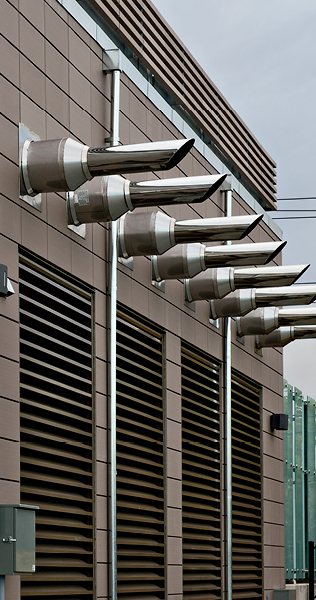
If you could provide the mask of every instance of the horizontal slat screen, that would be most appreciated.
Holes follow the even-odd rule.
[[[220,486],[220,408],[219,385],[219,367],[210,359],[196,350],[183,347],[182,352],[182,522],[183,548],[183,597],[187,600],[213,600],[221,598],[221,509]]]
[[[92,298],[90,292],[72,279],[40,260],[26,253],[20,254],[20,385],[21,469],[21,502],[25,504],[38,505],[40,509],[36,516],[36,571],[32,576],[22,576],[21,598],[88,600],[94,600],[93,565],[94,560],[93,501],[92,324]]]
[[[130,50],[128,54],[132,60],[137,57],[145,67],[142,71],[149,70],[183,110],[183,114],[189,115],[202,130],[213,144],[237,171],[267,206],[275,208],[274,203],[276,199],[276,164],[271,158],[223,96],[163,18],[150,0],[120,0],[119,3],[113,0],[78,0],[85,7],[93,7],[107,22],[115,36],[119,35]]]
[[[262,543],[262,478],[261,455],[261,413],[260,390],[248,381],[233,374],[232,381],[232,583],[234,600],[243,599],[256,600],[263,597],[263,566]]]
[[[156,600],[165,598],[165,532],[163,414],[163,339],[161,334],[151,329],[146,322],[120,311],[117,320],[117,591],[119,600]]]

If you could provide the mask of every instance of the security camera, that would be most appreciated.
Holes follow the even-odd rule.
[[[236,318],[236,331],[238,336],[253,335],[260,335],[267,334],[276,329],[282,326],[299,325],[316,325],[316,306],[309,306],[307,307],[299,307],[287,308],[271,307],[259,308],[244,316]]]
[[[0,297],[2,297],[7,298],[15,293],[12,285],[8,277],[7,276],[7,267],[6,265],[0,264]]]
[[[316,296],[316,285],[297,285],[289,287],[281,287],[259,288],[237,290],[229,294],[225,298],[210,301],[210,315],[212,319],[224,317],[229,317],[242,316],[259,307],[274,306],[288,306],[309,304],[315,300]]]
[[[125,258],[132,256],[160,255],[178,243],[224,241],[230,239],[240,239],[248,235],[261,220],[264,215],[251,215],[232,217],[223,217],[177,221],[158,210],[149,213],[141,211],[132,213],[128,212],[119,219],[118,226],[118,234],[119,254]]]
[[[21,181],[21,187],[27,195],[34,196],[41,192],[53,192],[75,190],[85,182],[97,176],[171,169],[179,163],[190,150],[194,143],[194,139],[186,139],[130,145],[125,145],[109,147],[89,147],[70,138],[63,138],[58,140],[36,141],[26,140],[22,147],[20,163]]]
[[[120,176],[115,175],[95,178],[74,192],[68,192],[67,197],[69,224],[77,225],[82,223],[101,222],[116,220],[128,211],[132,211],[136,207],[148,207],[173,204],[202,202],[215,192],[227,175],[208,175],[197,177],[189,177],[169,179],[159,179],[135,182],[130,181]]]
[[[152,268],[156,281],[161,281],[167,279],[177,279],[190,278],[195,276],[202,271],[209,268],[230,266],[262,264],[266,263],[273,259],[285,246],[286,242],[267,242],[263,243],[243,244],[215,246],[206,247],[205,245],[196,243],[190,244],[180,244],[164,253],[162,256],[152,256]]]
[[[246,268],[237,268],[229,267],[225,268],[209,269],[198,274],[194,278],[184,280],[185,298],[188,302],[199,300],[209,300],[222,298],[236,289],[241,289],[253,287],[257,288],[271,286],[278,286],[291,285],[305,272],[309,265],[294,265],[290,266],[281,266]]]

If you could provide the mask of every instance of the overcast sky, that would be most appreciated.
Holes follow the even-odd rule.
[[[277,198],[316,196],[315,144],[316,140],[316,37],[315,33],[316,17],[316,1],[310,0],[153,0],[154,4],[229,102],[277,164]],[[283,253],[283,264],[311,263],[310,267],[299,283],[316,282],[316,199],[300,201],[278,202],[279,214],[272,214],[281,228],[288,243]],[[293,342],[284,348],[284,375],[291,384],[301,389],[304,394],[316,398],[316,339]],[[289,208],[293,210],[312,209],[311,212],[280,212]],[[294,216],[307,216],[315,218],[285,219]]]

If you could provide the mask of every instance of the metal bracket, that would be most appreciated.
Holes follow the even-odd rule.
[[[42,195],[38,194],[35,196],[29,196],[25,187],[24,182],[22,171],[23,167],[22,162],[23,159],[22,152],[25,141],[39,141],[40,137],[36,134],[30,130],[23,124],[19,122],[19,158],[20,168],[19,191],[19,197],[30,205],[37,210],[41,212],[42,210]]]
[[[111,72],[115,70],[122,71],[121,62],[122,62],[121,55],[121,51],[118,49],[113,49],[109,50],[104,50],[103,53],[103,60],[102,58],[103,66],[103,71],[107,72]]]
[[[13,538],[12,536],[8,536],[8,538],[3,538],[2,541],[5,542],[6,542],[10,544],[14,542],[17,542],[17,539]]]

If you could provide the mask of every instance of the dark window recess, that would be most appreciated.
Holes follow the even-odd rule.
[[[26,253],[20,253],[20,410],[21,442],[21,503],[40,506],[36,519],[36,574],[21,577],[21,598],[90,600],[94,599],[93,570],[94,557],[93,534],[93,471],[92,386],[92,300],[90,291],[46,263]]]
[[[194,349],[183,347],[182,352],[182,523],[183,545],[183,596],[185,600],[212,600],[221,598],[221,517],[220,494],[220,409],[219,382],[219,368],[210,358]]]
[[[233,600],[241,599],[256,600],[263,597],[263,567],[262,544],[262,479],[261,456],[261,412],[260,389],[235,374],[232,377],[232,578]]]
[[[125,311],[118,313],[117,326],[117,588],[119,600],[152,600],[165,598],[165,569],[164,486],[163,409],[163,340],[161,334],[151,329],[146,322],[138,319]]]

